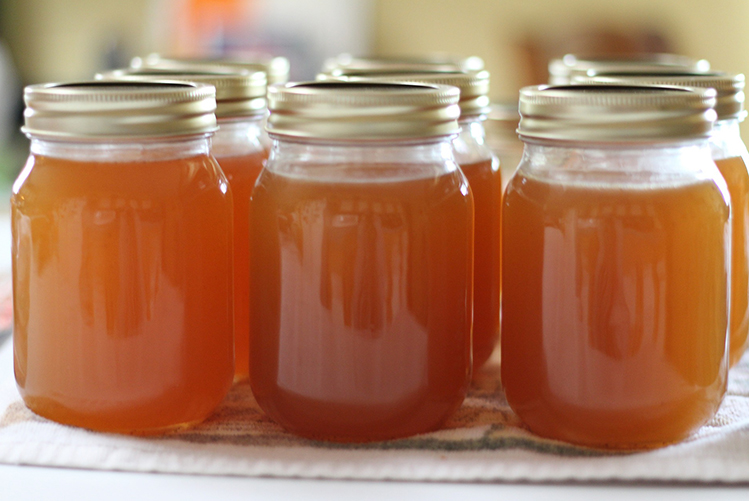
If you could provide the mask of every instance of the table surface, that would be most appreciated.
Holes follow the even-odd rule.
[[[392,500],[425,498],[433,501],[456,499],[475,501],[522,500],[607,500],[631,499],[667,501],[716,500],[749,500],[749,486],[633,484],[494,484],[342,481],[175,475],[98,471],[0,465],[0,499],[17,501],[47,499],[105,500],[112,501],[157,498],[161,501],[179,500],[184,501],[214,499],[225,501],[240,500],[267,500],[292,499],[296,501],[325,499]]]

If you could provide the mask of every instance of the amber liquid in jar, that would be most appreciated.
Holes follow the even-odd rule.
[[[251,208],[250,199],[253,188],[267,158],[267,152],[263,150],[251,154],[234,156],[217,156],[217,160],[228,180],[231,187],[234,203],[233,207],[234,237],[233,251],[234,261],[234,307],[235,379],[245,379],[249,374],[249,332],[250,284],[249,280],[250,272],[250,246],[249,241],[250,227],[250,214]]]
[[[647,447],[677,441],[709,419],[716,411],[726,386],[725,354],[728,317],[726,304],[728,203],[712,180],[700,180],[656,187],[550,182],[517,173],[509,185],[504,206],[503,315],[502,350],[513,355],[502,359],[502,377],[511,406],[536,434],[587,445],[614,448]]]
[[[731,274],[731,306],[730,329],[730,350],[729,365],[733,366],[737,364],[749,345],[749,225],[749,177],[744,160],[741,156],[716,160],[716,164],[726,182],[730,194],[732,206],[732,251]]]
[[[183,158],[140,162],[77,161],[33,154],[13,189],[12,212],[15,303],[15,376],[24,401],[35,413],[56,421],[101,431],[155,433],[201,421],[218,405],[228,391],[233,376],[231,280],[231,218],[226,181],[214,160],[205,154]]]
[[[488,360],[499,340],[500,320],[500,251],[502,181],[498,163],[495,157],[474,163],[461,163],[460,167],[467,179],[473,193],[475,210],[474,217],[475,224],[474,239],[474,300],[473,333],[473,368],[478,369]]]
[[[472,269],[470,212],[472,207],[467,185],[458,171],[427,177],[388,180],[388,167],[378,164],[371,167],[356,165],[358,171],[372,174],[364,180],[339,181],[333,169],[327,181],[263,171],[253,194],[252,239],[251,383],[256,400],[271,418],[294,433],[309,437],[341,441],[369,441],[405,436],[440,426],[460,405],[470,377],[470,347],[467,341],[471,323],[470,280]],[[393,166],[393,171],[401,172],[404,166]]]

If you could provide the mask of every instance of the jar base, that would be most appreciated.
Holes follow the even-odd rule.
[[[105,418],[88,415],[73,411],[57,403],[44,399],[37,398],[29,399],[24,398],[25,405],[31,412],[40,417],[61,424],[98,432],[137,436],[157,436],[170,434],[191,428],[205,420],[211,413],[201,417],[189,419],[171,424],[145,424],[141,426],[127,426],[120,424],[108,425]]]
[[[268,416],[290,433],[312,440],[327,442],[348,443],[364,443],[403,439],[439,429],[463,402],[463,396],[452,401],[426,402],[422,400],[411,405],[400,405],[395,408],[388,406],[339,404],[306,398],[282,390],[278,390],[271,396],[256,393],[255,397],[259,406]]]
[[[695,430],[679,436],[675,438],[671,438],[659,441],[649,441],[625,443],[591,440],[584,440],[561,438],[557,436],[552,436],[537,432],[531,429],[531,432],[543,438],[559,441],[580,447],[602,451],[615,452],[633,452],[653,450],[676,444],[689,437]]]
[[[308,440],[319,442],[343,444],[372,444],[382,442],[394,441],[407,439],[414,436],[432,432],[439,430],[447,420],[447,416],[444,420],[435,424],[428,429],[420,429],[419,431],[411,433],[403,433],[385,434],[368,437],[339,435],[335,435],[328,433],[317,433],[302,429],[285,425],[282,425],[285,430],[290,433]]]
[[[606,411],[600,411],[594,414],[582,414],[572,415],[570,406],[545,408],[543,416],[536,416],[521,409],[513,409],[531,432],[541,437],[560,441],[583,447],[604,450],[631,451],[656,449],[680,442],[692,435],[716,413],[718,405],[707,403],[696,406],[681,401],[681,405],[673,405],[666,411],[653,408],[647,409],[649,416]]]

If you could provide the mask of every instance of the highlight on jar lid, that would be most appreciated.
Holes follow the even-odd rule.
[[[226,58],[222,57],[210,58],[188,58],[163,56],[157,53],[152,53],[147,56],[132,58],[130,68],[159,68],[181,70],[195,70],[197,66],[207,65],[212,67],[219,66],[244,69],[250,71],[262,71],[266,73],[268,85],[287,82],[289,78],[290,68],[289,60],[285,57],[266,54],[254,54],[245,58]]]
[[[522,139],[535,138],[543,139],[604,142],[650,142],[667,139],[687,139],[707,137],[717,116],[714,110],[716,91],[712,89],[640,85],[573,85],[557,86],[541,85],[521,89],[519,103],[520,121],[517,132]]]
[[[268,93],[269,114],[267,129],[270,134],[294,137],[336,140],[356,139],[363,140],[404,139],[436,137],[457,134],[459,130],[459,88],[449,86],[385,82],[365,82],[319,81],[270,86]]]
[[[683,71],[707,72],[710,68],[710,63],[704,59],[695,59],[681,55],[662,53],[635,53],[631,54],[624,54],[592,55],[588,56],[571,54],[567,54],[561,58],[551,60],[548,67],[549,75],[549,84],[569,84],[575,75],[586,75],[589,70],[606,71],[658,72]]]
[[[240,117],[256,116],[264,113],[266,109],[266,74],[262,71],[251,71],[244,69],[202,65],[194,67],[186,67],[182,69],[150,68],[137,68],[119,69],[97,74],[94,78],[98,80],[115,81],[135,81],[170,80],[203,83],[209,85],[213,85],[216,89],[216,115],[217,119]]]
[[[144,82],[120,82],[88,81],[69,83],[55,83],[32,85],[25,88],[25,124],[22,130],[26,134],[53,138],[100,139],[163,137],[212,133],[217,129],[215,114],[215,88],[211,85],[164,80]]]
[[[373,69],[386,70],[395,70],[418,71],[422,70],[461,71],[479,71],[485,68],[484,60],[477,56],[464,57],[448,54],[435,53],[418,56],[386,57],[357,57],[344,53],[325,61],[323,65],[323,72],[333,75],[344,75],[350,72],[364,71]]]
[[[744,91],[746,77],[742,74],[731,74],[723,72],[716,72],[698,73],[692,72],[670,73],[639,73],[603,72],[590,76],[573,78],[573,83],[586,84],[621,85],[621,84],[678,86],[715,89],[717,93],[715,108],[718,120],[733,119],[731,118],[743,119],[746,114],[744,107],[745,96]]]
[[[455,86],[460,89],[460,96],[459,105],[462,117],[483,115],[489,112],[490,101],[488,96],[489,90],[490,75],[488,71],[484,70],[476,72],[446,71],[419,71],[370,70],[370,71],[352,72],[340,78],[346,81],[381,81],[430,84]],[[323,80],[337,77],[320,76]]]

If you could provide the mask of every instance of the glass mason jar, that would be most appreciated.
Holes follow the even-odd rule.
[[[500,326],[501,236],[502,179],[499,161],[485,143],[485,132],[483,124],[484,114],[462,113],[460,118],[461,132],[453,142],[454,154],[460,168],[466,177],[474,197],[474,273],[473,356],[474,370],[483,366],[492,354],[499,341]]]
[[[743,74],[729,74],[724,72],[663,74],[616,73],[601,72],[585,79],[576,77],[575,81],[610,85],[618,85],[623,83],[669,85],[716,89],[717,99],[715,109],[717,116],[709,141],[713,159],[716,163],[727,185],[731,197],[732,231],[732,246],[730,318],[730,366],[737,364],[749,345],[749,174],[746,167],[749,155],[740,135],[739,124],[744,118],[744,96],[745,78]]]
[[[553,59],[549,62],[549,84],[556,85],[564,85],[572,83],[574,78],[586,76],[589,72],[614,71],[639,72],[639,73],[652,72],[656,73],[673,72],[679,73],[684,71],[705,72],[710,69],[710,63],[703,59],[697,60],[686,56],[664,53],[633,53],[616,55],[608,54],[598,56],[592,55],[585,55],[567,54],[561,58]]]
[[[518,137],[516,131],[519,120],[517,102],[512,103],[493,103],[485,124],[487,145],[499,159],[502,179],[502,186],[503,194],[507,185],[514,174],[521,160],[523,151],[523,144]]]
[[[716,123],[710,141],[713,158],[725,180],[731,197],[732,231],[732,249],[730,345],[729,366],[735,366],[745,353],[749,344],[749,176],[747,169],[749,159],[747,149],[740,136],[739,117],[719,119]],[[741,120],[745,116],[742,111]]]
[[[249,278],[251,257],[249,238],[252,207],[250,202],[252,191],[267,159],[267,152],[262,145],[260,139],[261,124],[266,117],[264,108],[260,115],[242,118],[218,117],[219,129],[212,140],[212,152],[228,180],[232,190],[234,213],[234,302],[235,380],[243,380],[249,376],[250,328],[250,282]]]
[[[233,195],[234,315],[235,365],[235,380],[247,379],[249,372],[249,243],[250,199],[252,190],[267,158],[267,151],[260,142],[262,124],[267,114],[266,101],[266,77],[263,71],[250,72],[243,69],[198,64],[182,69],[149,68],[116,70],[96,76],[101,79],[127,81],[151,81],[155,79],[165,79],[196,82],[214,86],[216,90],[216,116],[219,127],[212,139],[212,152],[229,182]]]
[[[490,76],[487,71],[472,72],[452,71],[387,71],[375,67],[366,71],[348,72],[343,77],[330,77],[353,81],[392,81],[456,86],[460,91],[460,120],[461,131],[453,141],[455,159],[466,178],[472,191],[475,206],[474,261],[473,366],[477,369],[484,365],[491,355],[499,341],[500,321],[500,246],[502,179],[499,162],[486,143],[485,132],[483,123],[489,108],[489,88]]]
[[[253,192],[251,232],[251,339],[250,380],[257,403],[271,418],[294,433],[318,439],[337,441],[369,441],[408,436],[438,428],[461,404],[471,378],[471,346],[473,227],[473,196],[453,157],[451,139],[458,131],[458,91],[455,87],[377,83],[308,82],[269,88],[269,131],[275,145]]]
[[[12,205],[15,376],[22,398],[33,412],[57,422],[101,431],[144,434],[158,433],[196,423],[208,416],[225,396],[233,380],[231,221],[231,196],[228,183],[209,151],[209,137],[215,129],[215,89],[210,86],[184,83],[86,82],[27,86],[25,132],[32,141],[29,160],[13,186]]]
[[[679,441],[715,415],[725,393],[727,372],[728,287],[730,274],[730,226],[729,193],[711,157],[707,140],[714,117],[714,90],[648,86],[598,86],[544,86],[521,89],[519,134],[526,144],[523,159],[505,194],[503,213],[502,381],[509,404],[530,429],[539,435],[584,445],[605,448],[648,448]]]

